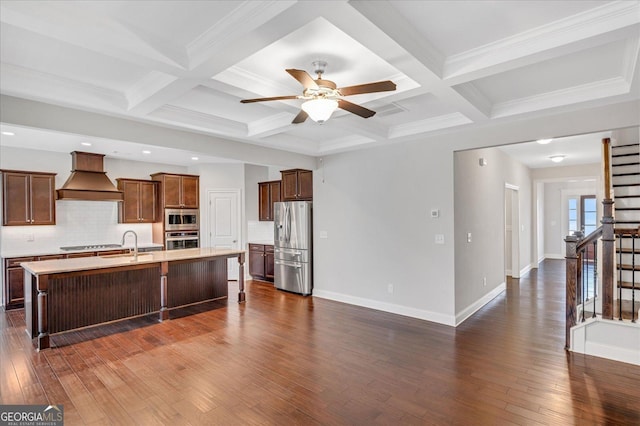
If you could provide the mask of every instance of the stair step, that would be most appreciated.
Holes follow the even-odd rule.
[[[640,195],[617,195],[613,197],[616,198],[640,198]]]
[[[618,264],[617,267],[618,270],[631,270],[640,271],[640,265]]]
[[[640,165],[640,162],[627,162],[625,163],[618,163],[610,165],[613,167],[620,167],[629,166]]]
[[[635,283],[635,288],[632,282],[623,281],[618,283],[618,287],[620,287],[626,289],[631,289],[640,290],[640,283]]]
[[[640,211],[640,207],[618,207],[614,209],[617,211]]]
[[[640,146],[640,143],[631,143],[633,144],[619,145],[615,145],[610,148],[614,148],[612,149],[622,148],[636,146]]]
[[[629,176],[633,176],[640,175],[640,172],[631,172],[627,173],[613,173],[612,176],[615,177]]]
[[[637,153],[626,153],[622,154],[612,154],[612,158],[617,158],[631,156],[636,156],[639,154]]]
[[[614,184],[611,186],[616,187],[631,187],[640,186],[640,183],[634,183],[628,184],[628,183],[626,184]]]
[[[618,248],[616,249],[616,253],[640,255],[640,247],[635,250],[635,251],[630,248]]]

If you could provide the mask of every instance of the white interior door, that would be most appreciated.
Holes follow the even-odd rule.
[[[213,190],[209,191],[208,196],[209,216],[208,220],[209,232],[209,246],[222,249],[238,249],[240,245],[240,195],[240,191],[235,189],[229,190]],[[228,259],[228,276],[230,280],[238,280],[239,270],[237,259]]]

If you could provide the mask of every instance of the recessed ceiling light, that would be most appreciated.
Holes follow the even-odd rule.
[[[152,152],[148,150],[143,150],[142,153],[145,154],[149,154]]]
[[[92,144],[88,142],[81,142],[81,145],[86,146],[91,146]]]
[[[1,134],[7,136],[14,136],[15,134],[15,133],[8,131],[2,131]]]
[[[548,139],[540,139],[536,141],[539,144],[546,145],[544,144],[548,144],[554,139],[550,138]]]
[[[549,157],[550,160],[556,163],[559,163],[563,161],[565,157],[565,155],[554,155]]]
[[[190,158],[195,161],[199,160],[199,158],[195,156]]]

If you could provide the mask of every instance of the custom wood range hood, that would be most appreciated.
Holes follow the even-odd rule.
[[[71,152],[72,160],[72,169],[71,174],[67,180],[61,188],[56,190],[57,200],[75,200],[98,201],[123,201],[123,192],[118,190],[115,186],[109,179],[104,171],[103,162],[104,155],[77,151]]]

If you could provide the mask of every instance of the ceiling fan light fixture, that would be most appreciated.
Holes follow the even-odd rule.
[[[304,102],[301,106],[302,110],[306,112],[312,120],[319,123],[323,123],[330,118],[332,114],[338,107],[338,103],[336,100],[323,98],[317,98]]]

